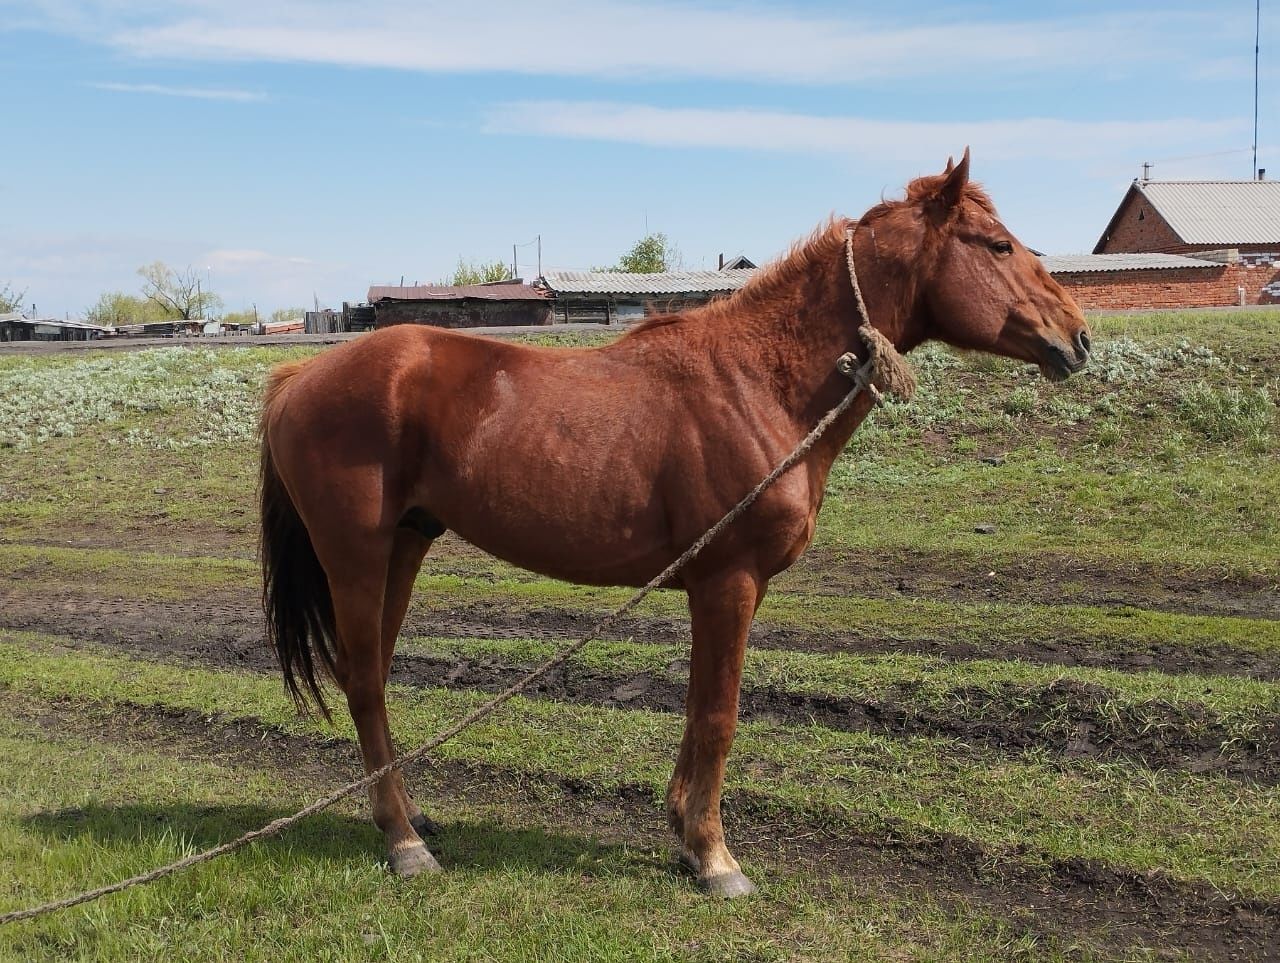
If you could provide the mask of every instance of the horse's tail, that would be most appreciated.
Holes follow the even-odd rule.
[[[269,643],[274,646],[287,688],[300,711],[307,711],[312,701],[326,719],[330,717],[317,673],[317,660],[325,673],[334,676],[336,626],[328,579],[315,552],[311,538],[277,470],[268,438],[268,424],[290,380],[298,373],[305,361],[279,365],[270,374],[260,424],[261,455],[260,468],[260,552],[263,580],[263,602]]]

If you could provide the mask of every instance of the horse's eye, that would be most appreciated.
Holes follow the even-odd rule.
[[[1003,240],[995,242],[991,245],[991,249],[996,253],[1005,255],[1013,253],[1013,245],[1008,241]]]

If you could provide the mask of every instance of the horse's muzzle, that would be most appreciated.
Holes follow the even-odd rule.
[[[1091,343],[1088,334],[1082,330],[1074,336],[1072,350],[1055,343],[1046,343],[1040,365],[1041,373],[1050,380],[1061,381],[1082,370],[1088,363]]]

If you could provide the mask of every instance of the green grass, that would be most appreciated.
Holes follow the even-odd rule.
[[[647,960],[1047,960],[1092,958],[1094,954],[1017,931],[976,904],[947,905],[923,891],[896,893],[865,880],[827,878],[771,866],[763,895],[745,905],[705,901],[652,847],[603,843],[572,828],[542,831],[497,803],[449,796],[445,836],[435,846],[449,872],[407,884],[389,877],[373,858],[380,848],[377,833],[355,806],[314,817],[286,835],[164,881],[41,920],[0,929],[0,958],[28,960],[460,960],[491,959],[575,961]],[[169,754],[75,736],[36,734],[0,706],[0,753],[9,771],[28,773],[20,785],[0,783],[0,889],[6,907],[59,896],[86,886],[120,878],[238,834],[296,807],[300,789],[281,773],[178,759]]]
[[[1219,778],[1163,773],[1083,761],[1064,766],[1033,758],[975,760],[970,753],[950,753],[948,740],[833,732],[819,726],[742,725],[728,775],[732,794],[749,792],[766,808],[842,825],[855,832],[924,840],[941,833],[965,837],[1002,854],[999,858],[1032,862],[1083,857],[1140,871],[1155,870],[1243,893],[1280,897],[1280,791]],[[659,799],[671,766],[682,720],[658,713],[563,705],[519,698],[439,750],[439,757],[517,772],[556,773],[603,787],[643,784]],[[69,652],[55,639],[7,633],[0,655],[0,685],[39,698],[170,707],[226,717],[249,716],[289,732],[319,734],[319,724],[294,717],[275,681],[252,675],[154,664],[81,648]],[[405,744],[416,745],[485,698],[478,693],[396,689],[390,709],[393,730]],[[338,721],[337,734],[352,739],[350,722]]]
[[[917,400],[877,411],[834,467],[813,557],[776,582],[759,615],[766,626],[899,644],[934,643],[974,653],[966,660],[774,650],[750,653],[747,685],[982,719],[1049,701],[1062,685],[1085,687],[1106,727],[1211,726],[1229,752],[1254,752],[1278,706],[1279,685],[1233,678],[1051,667],[991,659],[1019,646],[1071,644],[1105,656],[1243,653],[1280,660],[1280,621],[1087,605],[1115,574],[1125,598],[1183,610],[1269,612],[1266,590],[1280,581],[1280,312],[1167,313],[1093,318],[1098,353],[1088,375],[1050,386],[1018,364],[931,348],[912,356],[922,380]],[[1010,911],[923,886],[906,888],[790,862],[747,867],[768,884],[762,898],[734,907],[707,902],[664,864],[668,843],[609,815],[612,798],[638,787],[658,804],[680,737],[676,715],[529,699],[517,701],[440,751],[443,760],[512,791],[468,793],[419,777],[421,799],[452,822],[438,848],[450,874],[406,884],[386,877],[363,802],[352,802],[278,840],[179,878],[57,917],[0,931],[0,959],[547,959],[958,960],[1155,958],[1122,932],[1041,938],[1032,901]],[[83,599],[138,600],[198,621],[201,598],[256,605],[254,424],[263,377],[272,364],[323,348],[0,356],[0,559],[9,597],[29,607]],[[356,767],[350,722],[330,728],[295,717],[274,677],[142,661],[84,642],[0,630],[0,906],[13,907],[131,874],[269,820],[328,788],[306,763],[290,773],[218,755],[222,723],[342,741]],[[920,737],[890,737],[760,720],[743,725],[730,763],[728,807],[757,825],[821,825],[843,836],[898,839],[933,852],[950,836],[981,848],[995,867],[1041,868],[1077,858],[1271,900],[1280,898],[1280,789],[1234,779]],[[419,579],[415,615],[523,611],[602,612],[630,592],[574,587],[523,573],[443,541]],[[402,745],[414,745],[486,698],[478,692],[395,688],[391,722]],[[686,647],[615,641],[587,648],[577,667],[609,678],[668,673]],[[404,644],[435,656],[528,665],[550,652],[550,641],[430,638]],[[1026,603],[953,601],[948,572],[1016,574],[1034,592]],[[174,711],[208,719],[213,736],[192,751],[165,720]],[[584,787],[607,842],[576,820],[561,780]],[[684,597],[662,591],[639,615],[684,619]],[[877,588],[896,563],[907,582],[919,564],[920,597]],[[136,706],[150,707],[152,737],[126,730]],[[1198,593],[1179,606],[1181,578]],[[1221,578],[1224,606],[1206,601]],[[598,343],[594,333],[553,343]],[[861,558],[879,566],[859,581]]]
[[[1280,357],[1275,311],[1250,315],[1193,314],[1098,319],[1098,358],[1088,374],[1061,385],[1048,385],[1019,364],[928,348],[912,356],[922,378],[917,400],[875,413],[836,466],[818,532],[819,544],[889,554],[906,549],[944,554],[977,563],[1055,553],[1112,565],[1144,564],[1280,577],[1280,527],[1270,507],[1280,499],[1280,441],[1275,404]],[[213,351],[177,348],[133,353],[5,357],[0,369],[0,445],[10,444],[0,462],[0,524],[9,539],[36,540],[51,531],[144,539],[160,525],[196,540],[229,540],[240,554],[252,551],[254,468],[253,424],[262,377],[273,362],[308,355],[317,349]],[[996,524],[995,535],[975,535],[978,524]],[[998,467],[979,460],[994,453],[1005,457]]]

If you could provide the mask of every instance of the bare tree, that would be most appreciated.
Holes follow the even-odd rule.
[[[0,285],[0,313],[11,313],[20,311],[26,294],[25,290],[19,291],[12,288],[9,283]]]
[[[180,273],[159,260],[139,269],[138,273],[144,279],[143,292],[148,299],[159,306],[170,316],[175,315],[185,320],[206,316],[222,304],[222,300],[210,291],[202,290],[198,273],[189,266]]]

